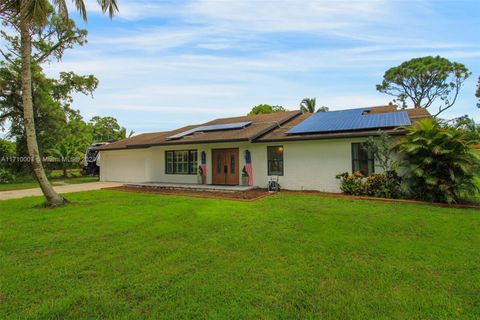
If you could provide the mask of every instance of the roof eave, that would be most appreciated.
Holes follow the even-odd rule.
[[[375,132],[369,131],[356,131],[358,132],[353,132],[347,135],[340,132],[335,134],[331,134],[327,136],[325,135],[321,135],[315,136],[311,135],[297,136],[293,137],[288,135],[284,137],[278,138],[265,139],[253,141],[254,143],[277,142],[300,141],[325,140],[334,139],[338,139],[359,138],[373,136],[378,136],[380,132],[376,131]],[[391,135],[398,136],[403,135],[407,132],[405,130],[397,128],[398,129],[391,129],[387,132]]]

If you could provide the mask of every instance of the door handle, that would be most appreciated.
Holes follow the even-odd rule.
[[[225,174],[228,173],[228,166],[226,165],[224,165],[224,172]]]

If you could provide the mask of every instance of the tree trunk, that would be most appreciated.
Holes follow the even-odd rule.
[[[22,75],[22,97],[24,116],[24,124],[29,155],[34,173],[49,206],[57,206],[62,205],[65,201],[62,196],[56,193],[49,182],[46,175],[41,160],[36,135],[36,131],[34,121],[34,117],[32,93],[31,64],[31,39],[29,23],[25,18],[24,14],[21,14],[21,41]],[[21,8],[23,9],[26,4],[26,1],[21,1]]]

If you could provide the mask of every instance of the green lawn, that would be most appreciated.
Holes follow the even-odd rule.
[[[55,178],[50,180],[53,185],[56,186],[66,184],[76,184],[81,183],[94,182],[99,181],[99,177],[69,177],[65,179],[63,178]],[[19,190],[24,189],[35,188],[39,188],[37,181],[33,180],[32,181],[28,181],[16,183],[4,184],[0,184],[0,191]]]
[[[67,195],[72,204],[58,209],[42,209],[33,206],[43,203],[40,198],[0,201],[0,319],[119,318],[139,319],[198,318],[285,318],[360,319],[480,319],[480,211],[440,208],[430,206],[325,198],[315,195],[280,194],[253,202],[245,202],[117,192],[101,190]]]

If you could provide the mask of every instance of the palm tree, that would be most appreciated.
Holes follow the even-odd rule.
[[[21,45],[22,77],[22,99],[24,115],[24,123],[28,150],[33,170],[40,186],[49,206],[58,206],[65,203],[65,199],[60,195],[55,192],[47,178],[40,156],[34,121],[34,116],[32,92],[31,60],[32,58],[32,36],[31,32],[33,27],[41,27],[45,25],[53,7],[61,17],[68,21],[68,10],[66,0],[2,0],[0,7],[0,14],[7,19],[12,20],[19,19]],[[97,0],[104,12],[108,12],[111,19],[118,10],[116,0]],[[75,0],[74,3],[85,22],[87,18],[85,4],[83,0]]]
[[[130,131],[127,135],[127,129],[124,127],[122,127],[119,132],[119,135],[120,139],[123,139],[132,137],[135,133],[135,131],[131,130]]]
[[[300,103],[300,109],[302,112],[303,113],[314,113],[316,108],[316,98],[304,98]]]
[[[78,148],[79,143],[76,141],[69,142],[65,142],[61,143],[53,149],[51,149],[49,153],[56,158],[61,161],[63,174],[63,178],[67,178],[67,169],[73,164],[78,164],[82,156],[82,152],[79,151]]]
[[[317,113],[320,112],[327,112],[329,111],[329,107],[325,106],[321,106],[323,107],[319,107],[316,111]]]

